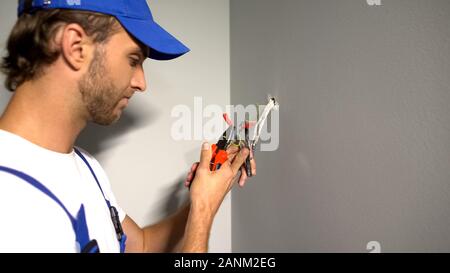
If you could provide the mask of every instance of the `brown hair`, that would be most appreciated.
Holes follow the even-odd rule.
[[[113,34],[119,30],[119,23],[113,16],[86,11],[74,10],[54,9],[52,10],[41,10],[32,14],[26,13],[20,16],[10,34],[7,44],[7,56],[4,57],[1,64],[1,69],[6,75],[5,85],[8,90],[13,91],[19,86],[26,81],[38,77],[44,66],[51,64],[59,57],[60,49],[52,47],[51,42],[60,27],[66,24],[73,23],[79,24],[90,37],[97,43],[105,43]]]

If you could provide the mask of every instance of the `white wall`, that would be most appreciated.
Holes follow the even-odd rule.
[[[181,104],[187,105],[192,109],[194,102],[194,96],[203,97],[203,104],[216,104],[226,106],[229,102],[230,86],[229,58],[229,0],[151,0],[149,3],[155,19],[164,27],[190,47],[192,51],[186,55],[174,61],[162,62],[147,60],[145,67],[148,88],[145,94],[136,94],[119,123],[111,127],[101,127],[90,125],[81,136],[78,143],[96,156],[108,173],[117,198],[125,211],[140,225],[146,225],[154,222],[174,211],[181,203],[187,191],[181,185],[189,168],[193,162],[198,161],[200,150],[201,140],[185,141],[174,141],[171,136],[171,126],[176,119],[171,117],[171,111],[174,106]],[[211,235],[210,252],[231,252],[230,200],[228,196],[218,214]],[[16,1],[2,1],[0,11],[1,18],[0,31],[0,39],[2,47],[15,19]],[[9,97],[3,87],[0,93],[0,109],[2,110]]]
[[[5,51],[6,41],[10,31],[15,23],[16,17],[17,1],[8,0],[10,1],[3,1],[0,5],[1,5],[0,10],[0,22],[1,20],[0,27],[0,49],[1,55],[3,58]],[[0,73],[0,108],[1,112],[2,112],[12,94],[4,88],[4,77],[3,73]]]

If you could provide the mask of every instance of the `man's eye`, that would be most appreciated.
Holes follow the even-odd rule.
[[[130,58],[130,66],[135,67],[139,64],[139,61],[133,58]]]

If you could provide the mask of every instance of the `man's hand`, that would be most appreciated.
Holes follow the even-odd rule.
[[[190,189],[191,202],[193,205],[197,205],[206,210],[210,217],[214,217],[224,198],[233,186],[235,178],[249,154],[249,148],[244,148],[239,151],[234,153],[234,155],[222,164],[220,169],[216,171],[210,171],[210,163],[212,156],[212,152],[210,144],[204,143],[202,147],[200,161],[197,167],[195,176],[193,179]]]
[[[228,149],[228,160],[224,162],[219,170],[213,171],[210,170],[210,164],[212,153],[210,144],[204,142],[202,149],[199,163],[195,163],[192,167],[185,184],[190,187],[190,208],[189,215],[187,220],[185,233],[181,250],[183,252],[206,252],[208,248],[209,233],[215,216],[226,195],[231,189],[236,180],[235,178],[241,169],[240,185],[243,186],[247,177],[243,165],[250,152],[248,147],[240,150],[236,147]],[[256,166],[253,159],[252,166],[255,172]]]
[[[193,180],[195,176],[197,168],[198,168],[199,162],[194,162],[196,163],[193,163],[184,183],[185,187],[189,187]],[[243,165],[240,169],[240,175],[238,185],[243,188],[248,178],[244,167]],[[236,155],[239,151],[239,147],[232,145],[227,150],[229,160],[233,161]],[[256,164],[255,160],[253,156],[253,153],[250,149],[250,159],[251,159],[250,163],[253,176],[257,175],[256,174]]]

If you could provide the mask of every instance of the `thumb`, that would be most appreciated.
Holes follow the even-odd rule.
[[[211,153],[211,148],[208,142],[204,142],[202,146],[202,149],[200,159],[199,168],[203,168],[209,170],[210,163],[212,154]]]

